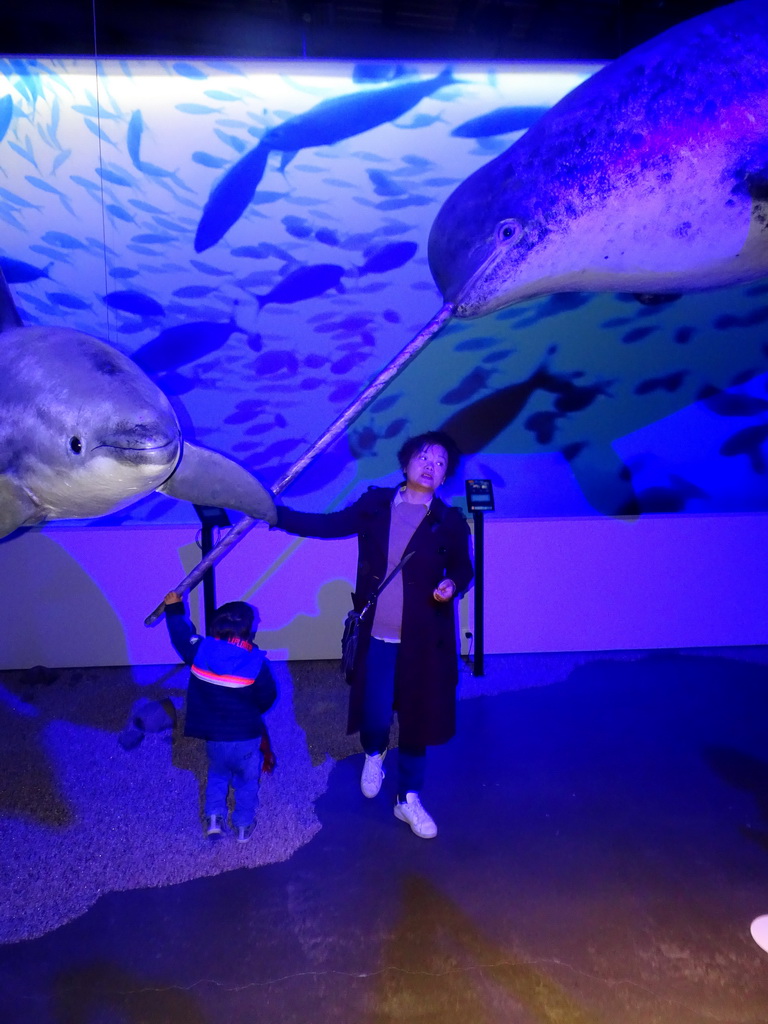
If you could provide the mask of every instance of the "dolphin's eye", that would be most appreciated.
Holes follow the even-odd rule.
[[[519,221],[512,219],[508,219],[499,223],[496,229],[496,240],[500,243],[507,243],[516,241],[522,233],[522,227]]]
[[[75,454],[81,454],[83,450],[83,445],[81,440],[78,436],[74,436],[70,438],[69,443],[70,450]]]

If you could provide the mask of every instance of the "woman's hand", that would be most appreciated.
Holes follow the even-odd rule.
[[[164,601],[164,605],[168,605],[182,602],[182,597],[176,592],[172,591],[165,595]]]
[[[443,603],[451,600],[454,596],[456,592],[456,587],[453,581],[447,578],[442,580],[438,586],[433,592],[433,596],[436,601]]]

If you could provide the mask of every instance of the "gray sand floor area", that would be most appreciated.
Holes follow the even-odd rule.
[[[183,737],[184,698],[189,670],[181,665],[56,670],[40,666],[30,670],[0,673],[4,771],[0,783],[3,823],[2,874],[12,881],[0,915],[0,942],[34,938],[85,912],[99,896],[112,891],[167,885],[242,867],[254,867],[287,859],[319,830],[314,803],[325,790],[333,762],[359,751],[358,738],[345,735],[347,688],[336,661],[273,662],[280,695],[266,719],[279,764],[273,775],[262,777],[258,835],[245,846],[201,844],[205,758],[203,742]],[[483,676],[474,676],[470,663],[462,662],[461,694],[466,697],[552,682],[589,655],[568,654],[519,656],[514,665],[504,657],[487,658]]]
[[[21,1024],[246,1024],[266,1018],[274,1024],[464,1024],[468,1020],[504,1024],[757,1024],[768,1022],[768,954],[749,933],[752,922],[768,914],[768,659],[764,648],[492,656],[479,677],[462,661],[457,737],[430,752],[425,803],[440,825],[436,840],[422,841],[392,815],[396,772],[390,771],[377,798],[361,796],[358,739],[344,735],[347,689],[335,662],[275,663],[280,695],[267,720],[278,761],[274,774],[263,779],[257,833],[250,843],[205,840],[202,824],[203,744],[182,736],[187,669],[182,666],[7,672],[0,674],[3,902],[0,917],[0,1023]]]

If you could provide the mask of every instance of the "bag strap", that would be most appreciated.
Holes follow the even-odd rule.
[[[374,590],[360,614],[361,620],[369,609],[375,602],[380,594],[414,554],[414,550],[406,553],[392,571],[378,587]]]

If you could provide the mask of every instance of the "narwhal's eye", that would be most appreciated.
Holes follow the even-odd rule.
[[[83,450],[83,445],[81,440],[78,436],[74,436],[69,439],[69,446],[71,451],[75,454],[81,454]]]
[[[506,244],[517,240],[522,233],[522,227],[518,220],[508,219],[499,223],[496,229],[496,238],[497,242]]]

